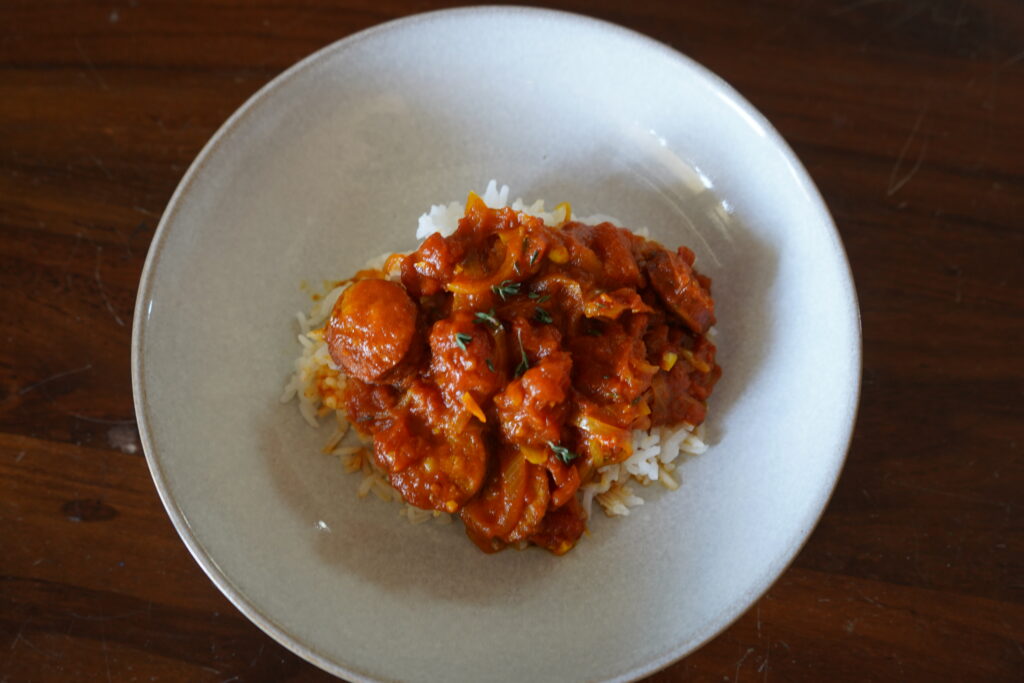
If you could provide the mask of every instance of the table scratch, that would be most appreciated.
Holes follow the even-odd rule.
[[[22,635],[26,622],[23,622],[19,628],[10,646],[10,650],[14,650],[22,638]]]
[[[76,37],[75,42],[77,50],[82,58],[85,62],[88,68],[96,80],[103,90],[109,90],[109,87],[102,77],[92,61],[87,54],[81,44],[80,39]]]
[[[107,309],[111,314],[118,325],[124,327],[125,323],[114,308],[112,303],[103,285],[100,270],[102,254],[102,247],[97,247],[97,255],[96,264],[94,270],[94,278],[97,284],[99,291]]]
[[[104,632],[102,635],[102,647],[106,672],[106,676],[108,683],[112,681],[111,677],[109,657],[107,645],[107,640]]]
[[[1024,60],[1024,50],[1021,51],[1010,57],[1001,63],[1000,68],[1005,68],[1023,60]]]
[[[88,371],[94,366],[90,363],[82,367],[61,372],[55,374],[38,381],[23,388],[18,391],[18,395],[23,395],[39,387],[62,378]]]
[[[257,661],[264,651],[265,643],[261,643],[260,649],[256,655],[250,663],[249,668],[251,668],[255,665]]]
[[[911,169],[900,177],[899,172],[908,152],[920,129],[922,123],[928,111],[927,102],[919,114],[901,150],[891,171],[886,196],[891,197],[909,182],[921,167],[928,148],[928,139],[926,138],[921,147],[921,151]]]
[[[998,507],[1008,514],[1012,513],[1013,507],[1011,504],[988,498],[979,496],[967,495],[961,493],[941,490],[929,487],[910,484],[906,482],[896,482],[897,485],[907,489],[935,494],[981,505]]]
[[[74,418],[88,422],[103,424],[110,424],[114,425],[119,424],[137,424],[137,419],[118,419],[114,420],[90,417],[73,411],[65,411],[64,414]]]
[[[736,667],[734,678],[734,682],[739,680],[739,672],[742,665],[749,655],[754,652],[754,648],[748,648],[746,651],[738,661]]]
[[[90,154],[89,156],[93,163],[97,167],[106,175],[108,179],[113,180],[113,176],[110,172],[106,167],[103,162],[99,157]]]

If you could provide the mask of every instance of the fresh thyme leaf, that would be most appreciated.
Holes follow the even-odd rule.
[[[472,341],[472,335],[460,332],[455,334],[455,341],[458,347],[463,351],[467,351],[466,345]]]
[[[563,463],[568,465],[573,460],[579,457],[578,455],[567,448],[558,444],[556,444],[551,441],[547,441],[547,444],[555,454]]]
[[[535,250],[532,254],[528,263],[532,266],[533,266],[539,256],[540,252],[540,250]]]
[[[495,309],[491,308],[488,312],[479,311],[475,313],[475,322],[489,324],[495,329],[501,328],[501,322],[496,317]]]
[[[496,373],[496,371],[492,361],[489,357],[487,360],[486,358],[486,364],[488,368],[492,373]]]
[[[541,294],[534,292],[529,292],[528,296],[531,300],[535,300],[537,303],[541,304],[547,301],[551,298],[550,295],[546,294],[541,295]]]
[[[521,360],[515,370],[515,377],[518,377],[524,374],[530,367],[528,358],[521,339],[521,331],[519,331],[517,335],[521,354]]]
[[[498,285],[492,285],[491,289],[496,294],[504,301],[510,296],[519,294],[520,290],[520,283],[509,280],[504,280]]]
[[[520,274],[521,272],[520,266],[518,261],[514,261],[513,264],[513,268],[516,274]]]
[[[551,324],[553,321],[552,316],[544,309],[539,307],[535,309],[535,319],[544,324]]]

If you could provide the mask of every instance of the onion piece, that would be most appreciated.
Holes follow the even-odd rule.
[[[469,412],[483,423],[486,423],[486,416],[477,402],[468,391],[461,394],[461,400],[463,404]]]

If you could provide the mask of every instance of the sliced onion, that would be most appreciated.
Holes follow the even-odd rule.
[[[461,394],[461,400],[466,409],[482,423],[486,423],[486,416],[473,396],[468,391]]]
[[[629,430],[621,428],[600,420],[590,415],[582,414],[574,417],[572,421],[574,426],[587,433],[606,438],[611,438],[623,441],[628,443],[630,436]]]
[[[496,270],[478,277],[467,275],[464,270],[457,273],[453,279],[446,284],[446,289],[455,294],[478,294],[486,292],[492,287],[506,281],[515,281],[517,277],[515,266],[521,255],[518,249],[510,247],[508,243],[521,244],[523,237],[523,229],[519,229],[497,233],[505,249],[503,261]]]

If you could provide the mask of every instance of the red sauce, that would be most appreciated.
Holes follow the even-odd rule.
[[[721,372],[715,361],[715,348],[705,335],[715,318],[709,279],[693,270],[694,254],[684,246],[674,252],[607,222],[593,226],[572,222],[550,229],[539,219],[507,209],[492,210],[471,194],[465,215],[453,236],[430,235],[416,251],[400,259],[400,282],[387,281],[379,271],[361,271],[335,307],[325,333],[331,355],[349,377],[342,398],[349,419],[362,433],[373,436],[375,461],[406,500],[417,507],[460,513],[470,539],[488,553],[528,541],[561,555],[571,549],[585,529],[585,517],[576,492],[603,465],[621,462],[630,456],[631,430],[704,421],[707,400]]]

